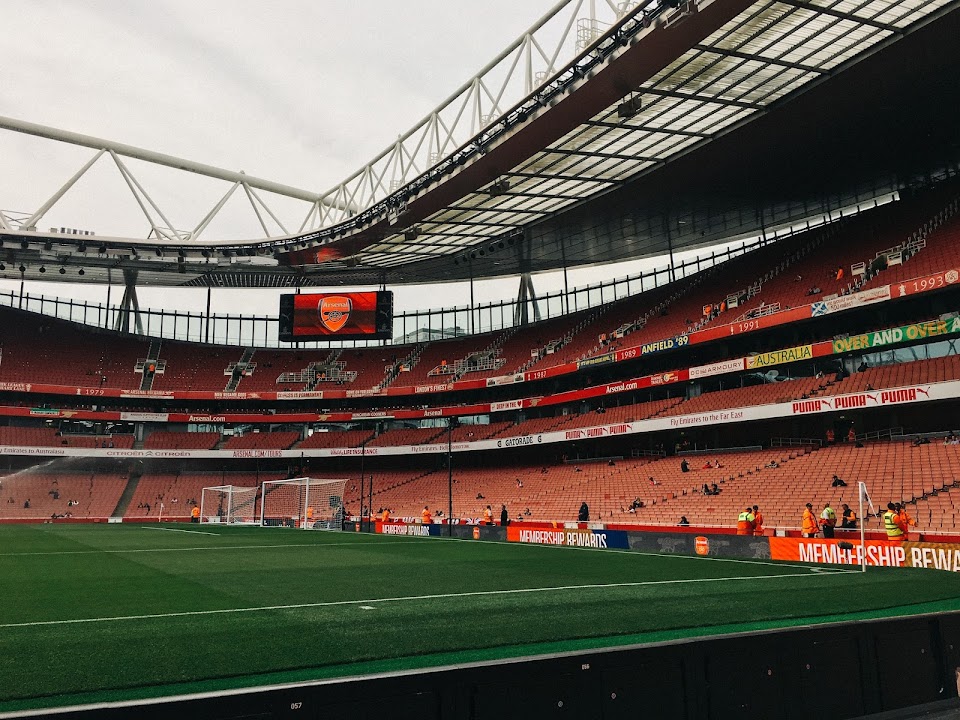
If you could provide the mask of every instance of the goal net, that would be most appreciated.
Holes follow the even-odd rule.
[[[341,530],[344,517],[343,497],[347,479],[339,479],[292,478],[292,479],[267,481],[263,483],[260,524],[265,527],[292,527],[304,529],[316,529]]]
[[[257,500],[259,488],[246,486],[222,485],[203,488],[202,492],[200,510],[200,523],[219,523],[257,525]]]

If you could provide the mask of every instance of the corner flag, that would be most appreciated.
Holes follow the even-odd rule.
[[[869,506],[872,514],[876,515],[876,511],[871,499],[867,491],[866,485],[863,481],[858,482],[859,494],[859,498],[861,502],[866,502]]]

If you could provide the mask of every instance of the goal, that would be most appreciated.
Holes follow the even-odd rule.
[[[200,514],[200,523],[219,523],[257,525],[256,507],[259,487],[223,485],[203,488],[201,497]]]
[[[343,497],[347,479],[292,478],[283,480],[264,481],[263,486],[260,520],[261,527],[293,527],[303,529],[316,529],[341,530],[344,517],[344,506]]]

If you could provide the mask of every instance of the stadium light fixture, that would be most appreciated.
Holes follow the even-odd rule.
[[[64,267],[60,267],[59,270],[59,274],[62,275],[66,274],[66,270]]]
[[[492,196],[497,196],[506,193],[510,188],[510,182],[506,178],[502,178],[493,183],[487,190],[488,194]]]
[[[642,107],[642,97],[639,95],[631,95],[617,106],[617,114],[619,118],[625,120],[633,117],[641,111]]]
[[[26,271],[26,267],[22,264],[19,266],[19,270],[22,274],[23,273]]]
[[[82,268],[81,267],[78,271],[78,275],[83,276],[85,273],[84,269]]]
[[[46,272],[46,268],[45,267],[41,265],[39,269],[40,274],[41,273],[45,273]]]

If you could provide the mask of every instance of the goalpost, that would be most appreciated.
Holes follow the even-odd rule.
[[[257,525],[256,507],[259,487],[223,485],[219,486],[204,487],[202,491],[200,509],[200,523],[221,523],[251,525]]]
[[[344,502],[343,498],[347,479],[321,479],[304,477],[281,480],[265,481],[262,485],[262,496],[260,514],[260,526],[265,527],[291,527],[305,529],[341,530],[344,518]]]

